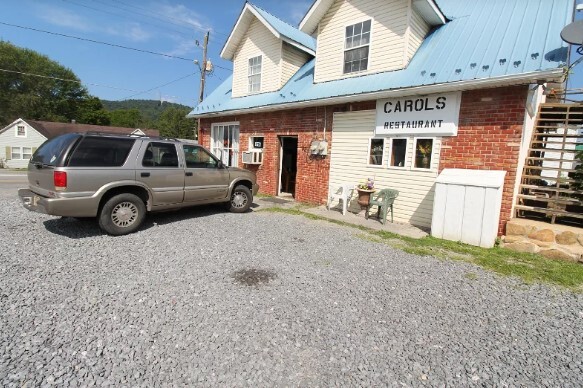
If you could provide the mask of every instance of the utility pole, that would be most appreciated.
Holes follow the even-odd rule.
[[[204,96],[205,78],[207,66],[207,49],[209,36],[209,32],[207,31],[204,38],[203,47],[203,55],[201,71],[200,87],[199,102],[199,103],[203,101]]]

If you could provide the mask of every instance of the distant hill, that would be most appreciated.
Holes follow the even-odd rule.
[[[155,123],[159,118],[162,112],[163,112],[170,107],[192,110],[193,108],[185,105],[167,102],[161,102],[158,100],[130,100],[118,101],[100,100],[107,111],[111,111],[133,109],[139,110],[142,117],[147,120]]]

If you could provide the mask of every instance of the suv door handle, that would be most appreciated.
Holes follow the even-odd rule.
[[[193,176],[193,173],[191,172],[185,172],[185,175],[188,176]]]
[[[141,175],[141,177],[149,177],[150,175],[150,173],[148,172],[142,172]]]

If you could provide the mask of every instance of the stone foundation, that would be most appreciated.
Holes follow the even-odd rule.
[[[583,229],[579,228],[561,225],[555,225],[542,222],[523,219],[512,219],[506,225],[506,234],[503,238],[502,246],[515,251],[540,254],[548,258],[583,263]]]

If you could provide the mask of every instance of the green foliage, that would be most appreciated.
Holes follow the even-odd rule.
[[[79,117],[77,121],[80,123],[97,125],[106,126],[110,125],[111,120],[108,112],[104,108],[102,104],[100,99],[96,97],[89,97],[80,105],[79,110]]]
[[[0,41],[0,68],[25,73],[39,74],[44,76],[70,80],[66,81],[50,78],[43,78],[22,74],[6,72],[0,72],[0,124],[5,125],[20,117],[30,119],[66,122],[74,119],[79,122],[83,122],[80,116],[81,108],[91,97],[73,72],[47,57],[29,49],[20,48],[8,42]],[[94,120],[88,110],[89,105],[85,107],[84,118]]]
[[[572,173],[571,177],[576,181],[571,183],[570,187],[572,190],[583,191],[583,151],[581,150],[576,153],[575,158],[579,163],[575,168],[576,172]],[[580,193],[579,196],[581,195]]]
[[[112,112],[112,111],[136,109],[140,111],[141,116],[146,120],[150,122],[156,122],[164,111],[170,108],[177,108],[186,109],[189,113],[192,109],[191,107],[179,104],[167,102],[162,102],[158,100],[130,100],[116,101],[102,100],[103,105],[106,110]]]
[[[194,131],[195,127],[195,120],[187,119],[186,116],[190,111],[189,109],[170,107],[162,113],[156,125],[160,132],[160,135],[168,137],[186,139],[194,139],[195,135]]]
[[[117,110],[109,113],[110,119],[110,123],[112,126],[132,128],[144,128],[148,127],[147,122],[143,119],[139,110],[137,109],[126,109],[124,110]]]

